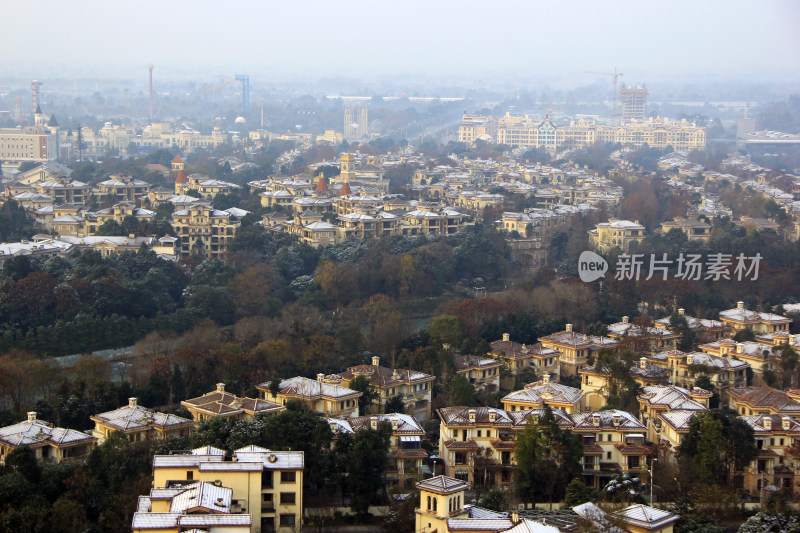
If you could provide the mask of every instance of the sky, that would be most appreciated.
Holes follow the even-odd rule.
[[[199,76],[218,71],[292,77],[381,75],[466,76],[476,79],[500,74],[581,76],[587,71],[612,71],[616,66],[629,80],[644,79],[657,73],[663,76],[689,76],[696,75],[800,79],[800,2],[793,0],[625,0],[527,0],[499,2],[464,0],[336,0],[275,0],[269,1],[99,0],[59,1],[1,0],[4,25],[0,61],[6,71],[43,77],[54,68],[79,73],[122,75],[154,65],[157,74],[197,72]]]

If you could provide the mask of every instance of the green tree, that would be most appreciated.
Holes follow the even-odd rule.
[[[462,335],[460,324],[458,318],[453,315],[440,315],[431,319],[427,329],[429,335],[432,343],[436,345],[448,344],[452,346],[457,346],[461,343]]]
[[[383,421],[376,430],[368,429],[361,429],[355,434],[347,463],[348,487],[351,493],[351,509],[358,515],[362,516],[366,515],[370,504],[375,497],[376,493],[383,485],[392,429],[389,422]]]
[[[373,386],[371,384],[369,376],[365,375],[357,375],[350,383],[348,388],[362,393],[362,396],[358,398],[359,413],[363,416],[367,414],[370,406],[380,399],[380,392]]]
[[[96,235],[103,236],[124,236],[126,235],[125,231],[121,225],[114,220],[108,220],[98,227]]]
[[[499,512],[505,511],[505,497],[503,491],[496,489],[491,489],[485,494],[480,503],[480,507]]]
[[[676,312],[670,316],[670,330],[681,335],[680,339],[678,340],[677,347],[680,350],[688,352],[692,350],[696,339],[696,333],[689,327],[688,322],[685,316]]]
[[[5,459],[5,464],[7,471],[16,472],[20,474],[32,484],[38,484],[41,478],[41,469],[37,461],[35,453],[33,449],[27,446],[21,446],[11,451]]]
[[[569,509],[586,502],[590,501],[589,491],[584,483],[578,479],[573,479],[566,488],[563,508]]]
[[[478,405],[478,400],[475,388],[464,375],[458,374],[453,377],[450,383],[449,405],[458,406],[474,406]]]
[[[534,416],[529,417],[524,429],[518,438],[516,451],[517,463],[517,485],[520,496],[526,502],[546,501],[552,502],[562,499],[568,483],[582,472],[581,463],[583,455],[583,448],[577,435],[559,428],[550,406],[546,406],[537,424]]]
[[[753,429],[749,424],[737,416],[735,412],[728,409],[714,409],[696,414],[689,420],[689,430],[682,440],[680,455],[685,457],[692,466],[696,479],[701,482],[712,483],[725,480],[732,484],[734,471],[739,471],[757,456],[758,451],[756,447]]]

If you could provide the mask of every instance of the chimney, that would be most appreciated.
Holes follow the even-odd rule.
[[[595,427],[599,427],[600,425],[601,418],[599,414],[596,414],[592,415],[592,425]]]
[[[225,384],[223,383],[217,383],[216,386],[216,391],[221,393],[225,392]]]
[[[766,431],[772,431],[772,419],[770,415],[765,415],[763,419],[763,426]]]
[[[508,333],[503,333],[502,339],[505,343],[506,342],[510,341],[510,334]]]
[[[738,301],[737,304],[737,309],[744,309],[744,302],[742,301]]]
[[[378,419],[373,417],[373,418],[370,419],[370,426],[372,430],[377,430],[378,428]]]
[[[787,416],[783,416],[782,419],[782,429],[785,431],[789,431],[789,430],[791,426],[791,418]]]
[[[627,316],[623,316],[622,319],[622,323],[624,324],[628,324],[629,322],[629,317]]]
[[[137,407],[138,403],[138,399],[135,397],[130,397],[129,400],[129,407]]]
[[[546,384],[550,383],[550,375],[551,374],[547,373],[542,376],[542,381],[545,385]]]
[[[372,359],[372,366],[378,367],[379,365],[380,367],[380,357],[378,356],[373,356]]]
[[[573,325],[571,323],[567,323],[565,327],[566,328],[566,332],[572,332],[573,330]]]
[[[739,354],[743,353],[743,343],[736,343],[736,346],[735,353]]]
[[[645,357],[641,357],[639,361],[639,365],[641,369],[645,369],[646,368],[647,358]]]
[[[519,523],[519,513],[517,512],[512,512],[511,516],[511,520],[513,524],[515,524]]]
[[[488,417],[490,423],[495,423],[497,414],[496,411],[492,410],[489,410]]]
[[[30,422],[32,422],[36,420],[37,412],[33,411],[29,411],[31,412],[27,412],[27,420]]]
[[[476,410],[474,409],[469,409],[468,414],[468,418],[470,423],[475,423],[476,421]]]
[[[678,310],[678,314],[682,316],[685,315],[685,309],[683,308],[679,308]]]
[[[324,377],[324,374],[322,373],[318,373],[316,377],[317,377],[317,381],[322,382]]]

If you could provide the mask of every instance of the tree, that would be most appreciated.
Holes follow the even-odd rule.
[[[379,488],[383,485],[386,465],[386,459],[389,448],[392,431],[391,424],[387,421],[382,421],[377,430],[369,429],[361,429],[355,434],[347,463],[348,487],[351,493],[351,508],[357,515],[366,516],[370,504]]]
[[[670,330],[681,335],[680,339],[678,340],[677,347],[680,351],[688,352],[692,350],[696,339],[696,333],[689,327],[688,322],[685,316],[676,312],[671,315],[669,320]]]
[[[756,457],[758,453],[755,442],[753,428],[729,409],[714,409],[693,415],[689,422],[689,431],[682,440],[680,455],[685,456],[693,467],[697,481],[710,484],[724,479],[732,484],[735,471],[740,471]]]
[[[518,438],[516,451],[517,463],[517,485],[520,495],[524,501],[533,502],[545,499],[551,503],[562,498],[569,482],[581,473],[582,467],[583,448],[577,435],[560,428],[549,406],[545,406],[544,411],[537,423],[533,415],[529,417],[524,429]]]
[[[385,413],[404,413],[405,407],[401,395],[396,395],[398,396],[394,396],[387,401],[385,405]]]
[[[458,346],[462,339],[462,334],[458,318],[453,315],[440,315],[431,319],[429,324],[427,330],[432,342],[439,345],[446,344],[453,346]]]
[[[570,482],[565,491],[564,504],[562,508],[569,509],[586,502],[590,501],[589,491],[584,483],[578,479],[575,479]]]
[[[459,374],[454,376],[450,383],[449,405],[460,406],[474,406],[478,404],[477,394],[475,388],[464,375]]]
[[[357,375],[350,383],[348,388],[362,393],[362,396],[358,398],[359,413],[362,415],[366,415],[370,406],[380,399],[380,392],[373,386],[371,384],[369,376],[365,375]]]
[[[6,458],[5,463],[6,468],[10,471],[19,473],[32,484],[38,484],[41,478],[41,469],[37,461],[35,452],[29,446],[21,446],[11,451]]]
[[[738,528],[738,533],[781,533],[796,532],[800,531],[800,519],[797,515],[791,514],[772,514],[761,512],[749,518]]]
[[[97,230],[96,235],[103,236],[124,236],[126,235],[125,231],[119,223],[114,220],[106,220]]]
[[[505,497],[503,491],[496,489],[491,489],[485,494],[480,503],[480,507],[499,512],[505,511]]]

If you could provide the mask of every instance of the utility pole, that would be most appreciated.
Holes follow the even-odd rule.
[[[650,496],[649,505],[651,506],[653,505],[653,501],[654,473],[654,466],[657,461],[657,458],[653,458],[651,461],[650,470]]]

